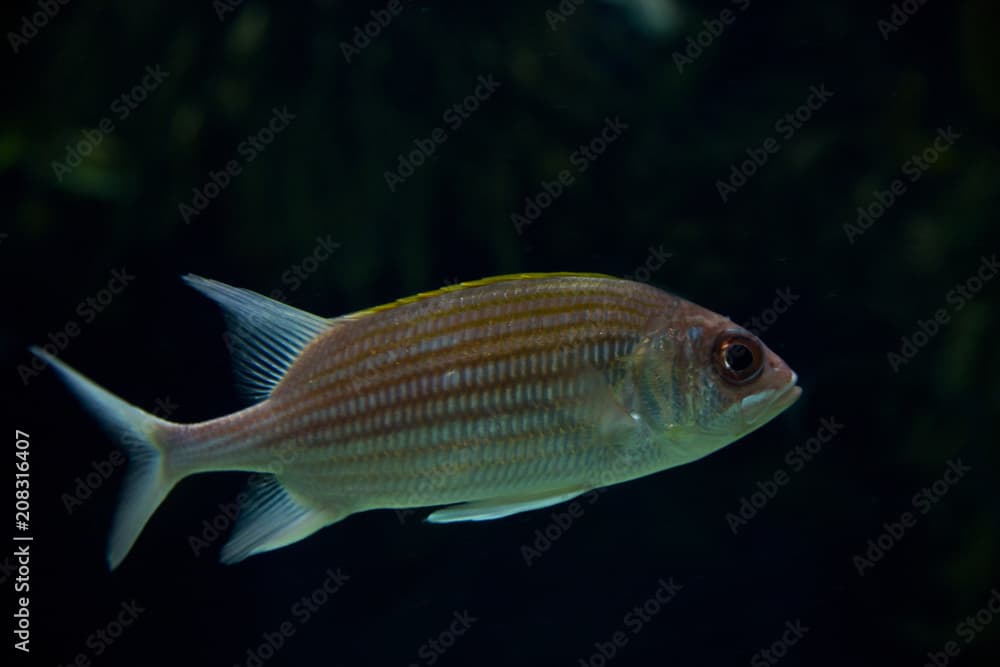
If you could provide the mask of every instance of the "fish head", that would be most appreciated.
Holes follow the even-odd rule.
[[[638,347],[635,397],[640,405],[639,415],[663,444],[672,465],[694,460],[722,448],[763,425],[792,405],[801,394],[796,373],[753,333],[725,318],[693,304],[687,304],[687,314],[658,325]]]

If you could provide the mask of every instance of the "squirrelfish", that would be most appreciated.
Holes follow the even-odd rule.
[[[699,459],[763,425],[791,405],[801,393],[795,373],[754,335],[723,316],[648,285],[596,274],[551,273],[501,276],[452,286],[336,318],[319,317],[255,293],[194,275],[183,280],[222,307],[230,322],[230,339],[238,374],[260,402],[238,412],[200,423],[176,424],[145,412],[104,390],[56,358],[34,347],[113,435],[119,437],[130,460],[106,555],[112,569],[120,563],[155,510],[179,480],[194,473],[233,470],[260,472],[247,494],[221,560],[231,562],[293,543],[351,514],[372,509],[447,505],[426,517],[434,523],[493,519],[562,502],[596,488],[627,481]]]

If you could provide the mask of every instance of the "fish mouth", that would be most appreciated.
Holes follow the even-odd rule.
[[[796,402],[802,393],[802,389],[796,383],[797,378],[793,377],[792,381],[773,399],[769,407],[775,415],[779,414]]]
[[[743,400],[741,405],[747,425],[756,427],[770,420],[792,405],[802,395],[802,389],[797,384],[797,375],[793,372],[790,381],[782,388],[774,391],[768,396],[756,395]]]

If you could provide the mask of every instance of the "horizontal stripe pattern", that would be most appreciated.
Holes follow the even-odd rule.
[[[403,506],[440,503],[500,495],[581,478],[599,464],[601,411],[615,408],[608,384],[655,318],[669,317],[681,300],[647,286],[617,279],[561,276],[502,282],[459,289],[341,321],[308,345],[267,400],[240,413],[192,427],[198,431],[206,467],[278,471],[302,492],[335,496],[349,495],[370,506]]]

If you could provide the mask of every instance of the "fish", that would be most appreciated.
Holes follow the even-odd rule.
[[[621,483],[701,459],[761,427],[793,404],[802,393],[794,371],[750,331],[701,306],[647,284],[591,273],[524,273],[465,282],[335,318],[318,316],[246,289],[190,274],[181,279],[220,306],[228,322],[228,343],[240,383],[255,403],[237,412],[197,423],[173,423],[126,402],[37,346],[30,349],[50,365],[111,436],[120,440],[128,461],[105,555],[112,570],[121,563],[158,507],[181,479],[203,472],[242,471],[254,474],[219,560],[229,563],[292,544],[350,515],[368,510],[440,507],[425,517],[430,524],[490,520],[562,503],[594,489]]]

